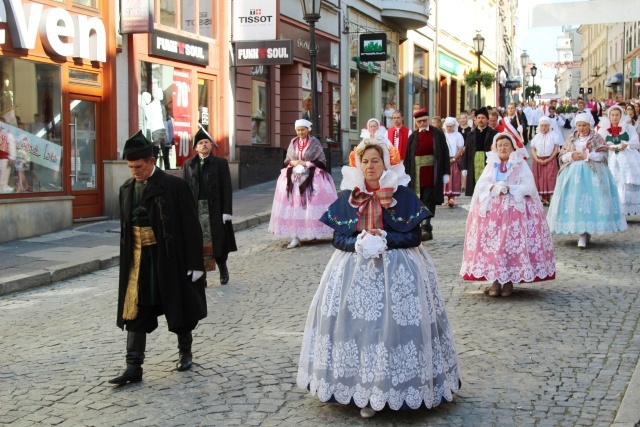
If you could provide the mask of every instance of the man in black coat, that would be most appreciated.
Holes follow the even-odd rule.
[[[237,251],[236,243],[232,223],[232,192],[231,177],[228,163],[226,159],[214,156],[212,152],[213,142],[208,133],[201,129],[194,136],[194,148],[197,155],[187,160],[183,166],[183,176],[189,186],[198,206],[198,213],[203,232],[205,245],[205,257],[213,255],[220,272],[220,284],[227,284],[229,280],[229,272],[226,264],[229,252]],[[205,268],[209,271],[213,268],[207,268],[208,260],[205,260]]]
[[[450,170],[449,153],[445,135],[441,130],[429,125],[429,117],[425,107],[413,114],[418,131],[413,132],[408,140],[404,161],[405,171],[412,178],[408,188],[413,189],[431,213],[435,216],[436,205],[444,203],[444,184],[448,183]],[[427,218],[422,226],[422,240],[433,240],[433,228],[431,224],[431,218]]]
[[[473,196],[475,185],[484,170],[486,163],[486,153],[491,150],[492,143],[497,131],[488,126],[488,121],[489,113],[486,107],[482,107],[476,111],[476,126],[467,136],[465,140],[465,148],[461,160],[461,169],[466,175],[466,183],[465,196]]]
[[[117,316],[117,325],[128,330],[126,361],[127,367],[124,373],[108,382],[120,385],[141,381],[146,345],[146,335],[158,327],[157,316],[164,314],[170,331],[178,335],[179,360],[176,366],[178,371],[188,370],[192,365],[192,331],[207,314],[205,291],[206,279],[204,272],[202,249],[202,232],[198,222],[196,206],[187,183],[181,179],[167,174],[155,166],[151,144],[140,131],[126,142],[123,155],[133,176],[122,185],[119,196],[121,229],[119,286]]]

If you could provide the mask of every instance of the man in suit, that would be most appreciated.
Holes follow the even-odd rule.
[[[476,111],[476,122],[477,126],[467,135],[465,142],[465,150],[462,157],[461,167],[464,176],[466,170],[466,185],[465,196],[473,196],[476,183],[483,171],[486,163],[486,152],[490,151],[493,139],[497,132],[488,126],[488,121],[489,113],[486,107],[482,107]]]
[[[449,153],[445,135],[441,130],[429,125],[429,117],[426,107],[415,112],[413,116],[418,130],[410,135],[404,159],[405,172],[412,178],[409,187],[413,189],[431,213],[435,216],[436,205],[444,203],[444,184],[448,183],[450,170]],[[433,228],[431,224],[431,218],[427,218],[422,226],[422,240],[433,240]]]
[[[230,172],[228,163],[226,159],[213,155],[212,151],[214,143],[209,134],[202,129],[195,134],[193,146],[197,154],[185,162],[183,166],[183,177],[187,182],[192,193],[198,205],[198,214],[204,237],[205,268],[210,272],[213,268],[212,256],[218,266],[220,274],[220,284],[225,285],[229,280],[229,272],[227,266],[227,261],[229,253],[237,250],[232,223],[232,189]]]
[[[125,144],[123,155],[133,176],[121,186],[119,196],[121,231],[117,326],[127,330],[126,354],[127,367],[123,374],[111,379],[109,383],[120,385],[141,381],[146,347],[146,335],[158,327],[157,316],[164,314],[170,331],[176,334],[178,339],[179,358],[176,367],[179,372],[192,367],[192,333],[199,321],[207,316],[205,291],[206,279],[204,272],[202,249],[202,232],[198,223],[196,205],[184,180],[167,174],[155,166],[152,144],[139,130]]]

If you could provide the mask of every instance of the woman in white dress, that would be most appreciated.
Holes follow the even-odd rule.
[[[628,215],[635,215],[640,213],[640,153],[638,149],[640,145],[637,131],[630,123],[630,118],[625,113],[622,107],[615,105],[607,110],[606,116],[600,120],[598,133],[605,139],[610,151],[608,164],[616,184],[622,206],[622,213]]]
[[[401,162],[397,166],[391,162],[387,144],[376,139],[366,139],[356,148],[356,167],[343,167],[343,188],[348,187],[352,190],[341,195],[320,220],[334,229],[333,245],[336,249],[325,270],[308,313],[300,356],[297,383],[300,388],[307,389],[323,402],[354,403],[361,408],[361,415],[367,419],[388,405],[392,410],[431,408],[445,401],[451,401],[461,385],[457,354],[452,330],[440,291],[434,266],[421,242],[420,221],[432,215],[412,191],[406,187],[408,180]]]

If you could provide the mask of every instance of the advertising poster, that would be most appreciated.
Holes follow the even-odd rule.
[[[43,166],[54,171],[59,171],[61,162],[62,150],[61,146],[53,142],[38,137],[6,123],[0,121],[0,150],[9,153],[10,158],[14,158],[18,157],[26,159],[30,162]]]
[[[189,71],[176,68],[174,68],[173,77],[173,86],[172,97],[174,125],[174,136],[176,155],[176,166],[181,167],[186,159],[190,156],[192,148],[192,133],[190,112],[191,110],[190,104],[191,98],[190,94],[191,86],[191,77]]]

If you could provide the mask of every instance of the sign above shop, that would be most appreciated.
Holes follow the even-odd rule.
[[[209,47],[208,43],[168,33],[158,31],[154,31],[149,38],[150,42],[150,54],[180,61],[190,63],[201,65],[209,65]]]
[[[235,42],[235,66],[272,65],[289,65],[293,63],[293,44],[292,40],[273,40],[267,41]]]
[[[459,64],[456,60],[443,53],[438,53],[438,58],[439,68],[448,72],[454,75],[458,75],[458,70]]]
[[[44,8],[43,4],[33,3],[23,5],[21,0],[4,0],[0,5],[0,23],[7,23],[9,28],[13,47],[17,49],[34,49],[38,34],[45,50],[51,55],[59,57],[69,57],[86,59],[91,61],[106,62],[106,32],[103,22],[99,18],[78,14],[73,15],[63,8]],[[4,44],[6,40],[5,30],[0,28],[0,44]]]
[[[120,16],[121,20],[120,27],[120,34],[146,33],[153,32],[154,12],[152,0],[120,0]]]
[[[233,41],[270,40],[276,39],[277,10],[277,4],[276,0],[260,0],[259,2],[255,0],[233,0]]]
[[[379,61],[386,61],[387,57],[387,37],[386,33],[375,33],[373,34],[360,34],[359,39],[359,44],[360,48],[359,55],[360,61],[364,62]]]
[[[295,57],[307,60],[310,59],[309,53],[310,47],[310,35],[308,29],[301,29],[281,21],[279,29],[279,39],[289,39],[293,40],[293,52]],[[332,67],[331,50],[331,41],[328,39],[318,35],[316,35],[316,45],[318,49],[317,60],[317,64]]]

